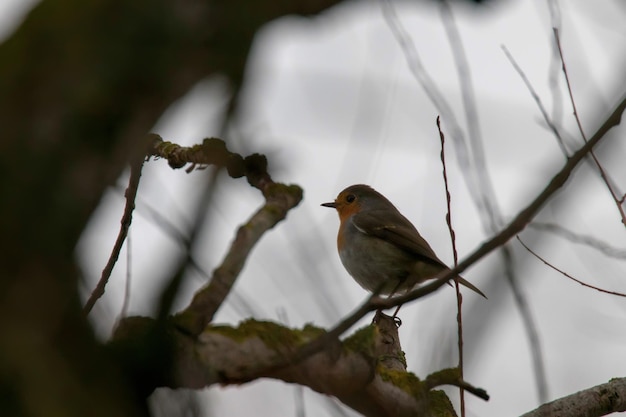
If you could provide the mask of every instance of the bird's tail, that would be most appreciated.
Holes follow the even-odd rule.
[[[486,295],[479,289],[468,281],[463,278],[459,276],[458,279],[459,283],[464,286],[472,290],[486,299],[487,299]]]

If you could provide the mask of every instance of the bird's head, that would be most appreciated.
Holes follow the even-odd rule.
[[[394,206],[382,195],[369,186],[362,184],[356,184],[348,187],[341,191],[335,200],[331,202],[320,204],[322,206],[336,209],[341,220],[347,218],[360,211],[365,210],[388,209]]]

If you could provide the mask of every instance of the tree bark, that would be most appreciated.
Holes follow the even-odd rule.
[[[615,378],[607,383],[586,389],[542,405],[538,408],[530,412],[523,415],[522,417],[597,417],[619,412],[626,412],[626,378]]]
[[[163,364],[170,363],[169,372],[158,377],[146,379],[171,388],[187,388],[198,389],[217,384],[225,385],[246,383],[261,378],[271,378],[307,386],[320,393],[334,396],[345,404],[366,416],[376,417],[409,416],[457,416],[450,402],[444,392],[430,389],[443,384],[458,384],[458,373],[454,370],[437,373],[423,381],[407,371],[394,319],[378,313],[376,323],[358,330],[345,340],[331,342],[322,350],[300,361],[283,365],[285,357],[289,358],[303,345],[312,341],[326,331],[309,325],[301,329],[290,329],[275,323],[247,320],[237,327],[208,325],[200,335],[193,335],[178,327],[174,320],[168,321],[164,326],[149,318],[133,317],[123,320],[117,330],[110,345],[111,350],[128,362],[140,382],[139,375],[163,368]],[[150,363],[145,359],[146,346],[159,346],[160,356],[153,355]]]

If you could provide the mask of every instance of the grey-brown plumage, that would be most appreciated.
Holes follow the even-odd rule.
[[[428,279],[433,278],[440,273],[450,269],[436,255],[430,246],[408,219],[402,215],[390,201],[369,186],[360,184],[348,187],[340,193],[334,202],[322,205],[334,208],[338,211],[341,222],[337,240],[339,254],[345,268],[360,285],[369,291],[384,294],[403,293]],[[486,298],[484,294],[475,286],[459,276],[460,283]]]

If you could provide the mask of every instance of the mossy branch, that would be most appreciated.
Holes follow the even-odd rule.
[[[425,386],[430,389],[443,385],[452,385],[463,389],[486,401],[489,401],[489,396],[484,389],[475,387],[462,379],[462,374],[459,368],[450,368],[438,371],[429,375],[424,382]]]
[[[288,357],[300,347],[319,337],[326,330],[309,325],[299,329],[293,329],[268,321],[247,320],[234,327],[223,325],[209,325],[196,338],[180,331],[177,323],[167,322],[168,328],[160,333],[170,339],[159,343],[170,347],[167,358],[153,358],[161,365],[170,363],[171,374],[159,381],[165,386],[197,389],[216,384],[237,385],[261,378],[271,378],[306,386],[320,393],[334,396],[345,404],[366,416],[382,417],[393,416],[457,416],[450,402],[443,392],[431,389],[431,384],[406,371],[402,353],[395,325],[391,317],[377,317],[376,323],[360,329],[344,340],[338,340],[302,361],[279,368],[270,366],[280,357]],[[111,342],[117,352],[134,351],[141,356],[144,349],[132,347],[146,345],[140,339],[149,332],[145,328],[154,326],[154,319],[132,317],[122,321]]]

